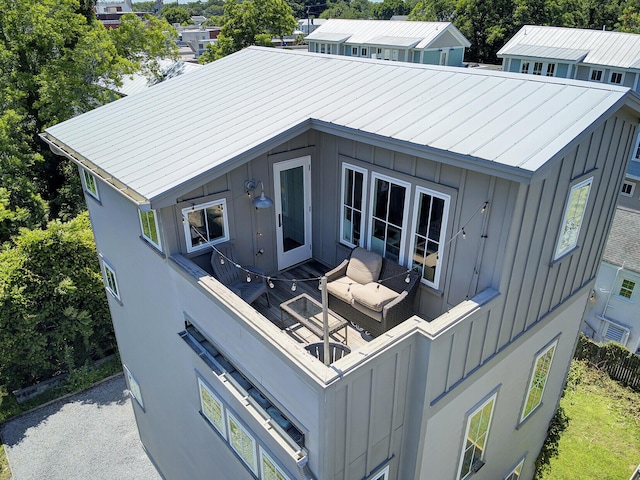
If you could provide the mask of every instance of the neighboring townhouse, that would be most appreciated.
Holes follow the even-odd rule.
[[[583,329],[587,335],[599,342],[614,341],[623,345],[633,352],[639,352],[640,348],[640,243],[637,236],[640,231],[640,211],[618,206],[616,212],[589,304],[585,312],[585,325]]]
[[[640,35],[620,32],[531,25],[524,25],[498,52],[498,57],[503,59],[503,71],[583,80],[624,86],[638,92],[640,87]]]
[[[465,48],[470,47],[470,43],[451,22],[436,22],[330,19],[306,37],[309,52],[332,54],[425,64],[456,66],[463,66]]]
[[[305,35],[308,35],[314,31],[329,20],[325,19],[315,18],[306,18],[297,20],[298,25],[297,30],[301,32]]]
[[[79,165],[118,344],[142,442],[164,479],[296,479],[532,479],[535,461],[557,406],[614,213],[616,197],[636,135],[640,106],[637,96],[624,87],[551,78],[251,47],[181,76],[46,129],[42,136],[54,151]],[[341,292],[353,300],[367,287],[372,304],[345,320],[358,319],[366,309],[376,322],[406,294],[384,300],[388,285],[419,277],[408,319],[370,336],[327,310],[328,326],[341,326],[330,338],[346,355],[325,364],[309,353],[309,343],[325,336],[312,329],[314,299],[322,306],[327,289],[321,276],[349,256],[355,246],[360,257],[394,266],[396,274],[372,276],[367,261],[356,264],[343,280]],[[242,285],[254,284],[270,293],[243,301]],[[222,269],[241,278],[231,290]],[[237,252],[233,258],[219,255],[231,242]],[[300,101],[320,89],[321,101]],[[292,316],[290,302],[302,302]],[[189,123],[172,121],[184,114]]]

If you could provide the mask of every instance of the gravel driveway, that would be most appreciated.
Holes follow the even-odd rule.
[[[78,479],[107,480],[126,479],[157,480],[161,478],[146,455],[140,442],[130,399],[125,393],[126,385],[122,375],[118,375],[90,389],[39,408],[5,423],[0,430],[12,471],[13,480],[73,480]]]

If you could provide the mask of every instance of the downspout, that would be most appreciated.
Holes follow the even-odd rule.
[[[305,454],[296,460],[297,465],[304,480],[318,480],[310,469],[308,465],[308,455]]]

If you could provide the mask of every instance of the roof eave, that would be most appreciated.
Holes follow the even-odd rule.
[[[150,209],[150,201],[142,195],[129,187],[65,144],[47,132],[38,134],[44,142],[48,144],[53,153],[65,157],[69,159],[79,166],[91,172],[135,204],[140,208],[145,211]]]

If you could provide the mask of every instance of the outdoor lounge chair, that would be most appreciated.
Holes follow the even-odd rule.
[[[268,288],[265,278],[260,270],[253,267],[245,266],[238,268],[234,249],[232,243],[226,242],[215,246],[211,259],[211,264],[213,271],[215,277],[228,288],[246,302],[250,304],[254,302],[257,298],[264,294],[267,302],[267,306],[270,306],[270,302]]]

